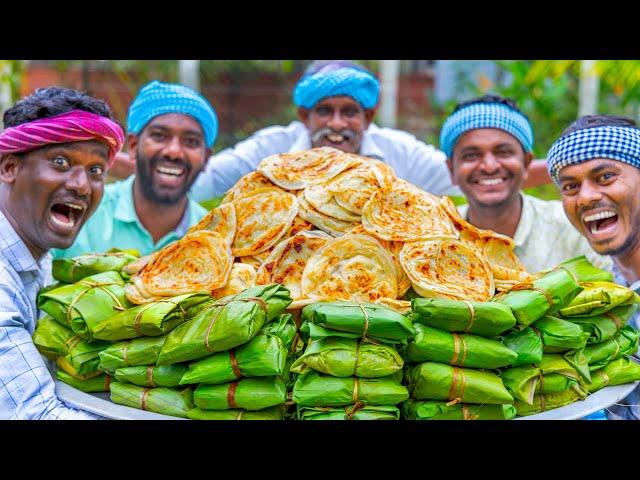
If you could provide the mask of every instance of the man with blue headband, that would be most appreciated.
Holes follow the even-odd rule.
[[[186,195],[209,157],[217,134],[217,117],[210,103],[197,92],[183,85],[153,81],[142,88],[130,107],[128,114],[128,146],[130,158],[136,165],[135,174],[125,180],[106,186],[102,203],[80,232],[75,242],[69,249],[52,251],[54,258],[71,257],[90,252],[103,252],[112,248],[135,249],[142,255],[147,255],[180,238],[207,213],[205,209]]]
[[[548,154],[548,171],[553,180],[559,186],[564,210],[571,223],[589,242],[598,253],[611,256],[614,263],[613,270],[615,281],[640,293],[640,129],[633,120],[625,117],[605,115],[591,115],[582,117],[568,127],[552,146]],[[637,388],[632,394],[614,406],[608,408],[607,417],[611,419],[640,419],[640,392]],[[628,321],[635,329],[640,327],[640,318],[637,313]]]
[[[469,204],[460,207],[460,213],[472,224],[481,229],[489,229],[514,239],[515,247],[514,251],[526,269],[532,273],[551,268],[568,259],[583,254],[601,268],[610,268],[611,263],[608,258],[597,255],[566,219],[560,201],[545,201],[523,193],[522,188],[527,176],[527,169],[532,161],[533,131],[528,119],[511,100],[494,95],[486,95],[458,105],[442,126],[440,138],[440,147],[448,157],[447,162],[453,181],[466,195]]]

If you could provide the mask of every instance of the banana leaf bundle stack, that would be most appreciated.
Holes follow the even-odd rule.
[[[622,358],[628,355],[632,355],[638,351],[638,342],[640,333],[628,324],[622,328],[611,338],[600,343],[590,344],[579,350],[566,352],[565,357],[569,363],[573,365],[578,361],[575,359],[583,359],[588,365],[589,372],[593,372],[603,368],[612,361]]]
[[[110,385],[113,379],[110,375],[103,373],[88,379],[82,380],[75,377],[62,370],[56,370],[56,378],[61,381],[77,389],[87,393],[102,392],[106,392],[110,391]]]
[[[344,301],[314,303],[303,308],[301,332],[308,340],[306,351],[291,365],[291,372],[298,374],[292,393],[292,400],[297,406],[297,418],[304,420],[362,420],[366,419],[397,420],[400,415],[397,405],[408,398],[408,390],[401,384],[404,361],[398,352],[398,346],[405,345],[416,334],[410,319],[382,305]]]
[[[99,369],[104,372],[114,374],[117,369],[126,367],[137,366],[148,366],[156,364],[161,348],[166,340],[167,335],[156,337],[143,337],[114,343],[100,352],[99,355],[100,360]]]
[[[405,402],[402,407],[403,418],[411,420],[508,420],[516,417],[516,408],[511,404],[475,404],[457,403],[453,404],[444,401],[428,400],[416,400],[410,399]]]
[[[593,393],[607,386],[617,385],[634,382],[640,380],[640,364],[639,364],[627,357],[623,357],[616,360],[612,361],[604,367],[594,372],[592,376],[592,381],[587,386],[588,392]]]
[[[110,397],[112,402],[118,404],[166,415],[187,418],[189,411],[194,408],[193,399],[193,391],[189,388],[178,389],[164,387],[148,388],[135,385],[128,383],[112,382],[110,386]]]
[[[120,272],[124,266],[138,259],[138,257],[126,251],[114,251],[116,252],[94,253],[86,254],[71,258],[66,258],[54,259],[52,263],[52,275],[55,280],[66,283],[75,283],[86,277],[105,272],[110,271]]]
[[[285,411],[283,406],[276,406],[254,411],[239,409],[217,410],[204,410],[196,407],[192,409],[187,413],[187,417],[194,420],[283,420]]]

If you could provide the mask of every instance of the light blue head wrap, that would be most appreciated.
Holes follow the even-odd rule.
[[[294,104],[302,108],[311,109],[319,101],[327,97],[340,96],[350,96],[365,109],[373,109],[379,101],[380,85],[376,77],[365,69],[347,61],[333,61],[322,64],[319,68],[310,68],[302,77],[296,85],[293,96]]]
[[[442,127],[440,137],[440,149],[451,159],[454,148],[460,136],[471,130],[485,128],[493,128],[503,130],[516,138],[522,145],[526,152],[531,152],[533,147],[533,132],[529,120],[521,113],[507,105],[500,103],[475,103],[464,107],[450,115]]]
[[[157,116],[172,113],[186,114],[195,118],[200,124],[204,133],[205,142],[208,148],[212,147],[217,136],[218,124],[216,113],[211,105],[204,97],[194,90],[183,85],[165,83],[158,81],[152,81],[141,89],[128,110],[127,128],[130,133],[139,134],[152,118]]]

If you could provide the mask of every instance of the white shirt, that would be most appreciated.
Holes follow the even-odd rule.
[[[258,131],[247,139],[238,143],[235,147],[226,149],[211,157],[191,189],[191,195],[196,201],[200,201],[221,196],[243,176],[254,171],[263,158],[274,154],[306,150],[312,148],[309,132],[302,122],[295,121],[286,126],[273,126]],[[393,168],[398,176],[435,195],[461,195],[460,189],[453,185],[446,164],[446,155],[432,146],[421,141],[409,133],[399,130],[379,127],[372,123],[364,133],[359,153],[364,156],[375,158],[385,162]]]
[[[560,201],[556,200],[546,201],[526,194],[522,194],[523,203],[521,217],[513,239],[515,244],[514,252],[529,273],[534,273],[552,268],[564,261],[580,255],[585,255],[589,261],[599,268],[612,271],[613,263],[610,257],[597,254],[591,247],[589,243],[571,224],[567,218]],[[468,205],[458,206],[459,213],[467,219]]]

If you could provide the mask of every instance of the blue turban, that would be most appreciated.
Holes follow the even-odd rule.
[[[326,64],[314,71],[305,73],[296,85],[293,96],[294,104],[302,108],[311,109],[319,101],[327,97],[342,96],[350,96],[365,109],[373,109],[378,102],[380,90],[379,82],[373,74],[362,68],[348,62],[333,61]]]
[[[127,123],[127,128],[130,133],[139,134],[149,121],[157,116],[172,113],[177,113],[189,115],[195,118],[200,124],[204,133],[205,143],[208,148],[212,147],[217,136],[218,122],[216,114],[210,103],[201,95],[191,88],[178,84],[163,83],[158,81],[152,81],[141,89],[129,108]]]
[[[547,156],[547,169],[554,182],[559,185],[559,173],[561,169],[567,166],[578,164],[597,158],[605,158],[619,161],[640,168],[640,129],[633,127],[604,125],[574,131],[558,139],[552,146]]]
[[[533,147],[533,132],[529,121],[523,114],[509,106],[501,103],[475,103],[464,107],[450,115],[442,127],[440,137],[440,149],[451,159],[454,148],[460,136],[471,130],[485,128],[491,128],[503,130],[517,139],[522,145],[526,152],[531,152]]]

